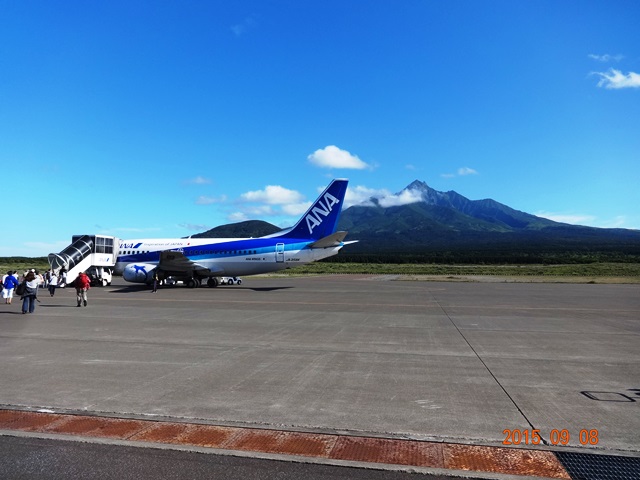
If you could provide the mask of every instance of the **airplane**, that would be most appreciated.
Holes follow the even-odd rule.
[[[237,277],[272,272],[294,267],[336,255],[342,247],[358,241],[343,241],[348,232],[336,230],[348,183],[348,179],[334,179],[293,227],[266,236],[255,238],[189,238],[167,239],[137,239],[120,241],[114,270],[116,274],[121,274],[127,282],[152,284],[155,273],[160,281],[169,277],[182,281],[190,288],[199,287],[204,281],[210,287],[216,287],[219,283],[218,277]]]

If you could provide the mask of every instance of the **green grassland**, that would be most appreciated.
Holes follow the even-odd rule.
[[[6,274],[8,270],[17,271],[20,275],[29,269],[36,269],[42,272],[44,272],[50,268],[46,257],[0,257],[0,272],[2,275]]]
[[[640,283],[640,263],[609,263],[605,262],[578,264],[538,265],[471,265],[404,263],[400,264],[386,263],[349,263],[317,262],[281,272],[280,274],[291,275],[361,274],[384,275],[395,275],[415,279],[440,279],[464,281],[469,278],[486,277],[496,277],[519,278],[523,281],[544,281],[585,282],[593,281],[597,283]],[[25,257],[2,257],[0,261],[0,273],[4,274],[9,270],[16,270],[21,273],[31,268],[46,271],[49,267],[46,257],[29,258]]]
[[[461,265],[439,264],[391,264],[369,263],[341,263],[317,262],[285,271],[288,275],[339,274],[356,274],[397,275],[404,277],[441,277],[436,279],[461,280],[471,277],[519,277],[525,281],[542,279],[564,281],[568,282],[575,281],[580,283],[594,279],[598,279],[597,283],[640,283],[640,264],[634,263],[604,263],[553,265]]]

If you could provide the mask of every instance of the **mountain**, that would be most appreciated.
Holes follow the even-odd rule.
[[[352,206],[344,211],[341,218],[340,227],[351,232],[398,234],[402,232],[448,233],[489,232],[502,233],[529,230],[538,231],[545,228],[562,225],[556,222],[513,209],[491,199],[472,201],[454,191],[442,192],[433,189],[423,182],[416,180],[396,195],[396,198],[408,198],[410,202],[403,205],[384,207],[381,200],[373,198],[361,205]]]
[[[605,229],[564,224],[519,211],[491,199],[472,201],[454,191],[441,192],[431,188],[424,182],[416,180],[396,195],[398,199],[409,199],[413,202],[395,206],[384,206],[384,200],[373,198],[363,204],[350,207],[343,211],[338,228],[349,232],[349,239],[359,239],[360,243],[350,246],[350,251],[359,253],[380,252],[412,252],[447,249],[452,250],[468,249],[521,251],[526,250],[573,250],[577,248],[600,249],[627,247],[640,251],[640,232],[622,229]]]
[[[252,220],[219,226],[198,234],[192,235],[193,238],[244,238],[259,237],[272,234],[282,229],[265,221],[255,220]]]
[[[607,229],[572,225],[556,222],[517,210],[491,199],[470,200],[454,191],[441,192],[431,188],[424,182],[416,180],[391,199],[371,198],[362,204],[349,207],[343,211],[337,229],[349,231],[348,240],[360,240],[340,253],[342,258],[358,259],[365,255],[418,255],[423,259],[441,261],[454,251],[456,260],[497,262],[508,261],[547,261],[549,255],[565,258],[573,256],[589,257],[594,252],[604,253],[604,258],[617,261],[640,257],[640,231],[623,229]],[[224,238],[257,237],[277,232],[281,229],[264,221],[248,221],[218,227],[193,236]]]

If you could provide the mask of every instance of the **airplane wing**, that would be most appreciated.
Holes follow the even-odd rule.
[[[214,276],[221,273],[223,269],[212,269],[191,260],[185,256],[182,252],[171,250],[168,250],[160,252],[160,260],[158,266],[159,269],[170,274],[184,274],[189,275],[196,274],[201,277],[210,276]]]

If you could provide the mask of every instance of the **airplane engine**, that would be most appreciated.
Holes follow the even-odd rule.
[[[131,263],[124,268],[123,273],[123,277],[126,281],[136,283],[151,283],[153,280],[153,273],[157,266],[153,264],[137,263]]]

